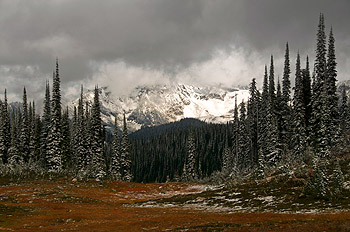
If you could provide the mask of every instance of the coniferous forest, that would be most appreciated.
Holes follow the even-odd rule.
[[[113,180],[145,182],[188,181],[211,181],[216,179],[229,180],[241,178],[247,176],[258,179],[264,178],[266,174],[275,170],[286,172],[298,165],[306,170],[311,167],[313,171],[304,188],[305,193],[320,198],[327,197],[330,192],[341,193],[344,179],[337,156],[349,151],[350,127],[350,104],[344,88],[341,96],[337,95],[337,64],[335,50],[335,39],[331,28],[326,30],[324,16],[320,14],[316,38],[316,57],[301,57],[298,52],[296,60],[291,60],[288,42],[285,48],[283,72],[281,80],[275,73],[273,55],[269,60],[269,66],[265,66],[263,74],[263,86],[259,88],[254,77],[249,86],[250,96],[247,102],[236,102],[233,121],[226,124],[209,124],[193,119],[185,119],[181,121],[153,128],[148,128],[128,135],[126,115],[121,123],[116,121],[114,131],[107,131],[101,120],[98,85],[95,87],[94,100],[91,106],[84,101],[82,88],[78,107],[71,112],[61,104],[60,73],[58,59],[53,76],[52,86],[47,81],[42,114],[38,116],[34,101],[30,103],[24,87],[21,107],[9,107],[6,90],[0,105],[1,112],[0,123],[0,151],[1,175],[8,176],[49,177],[53,175],[67,175],[80,180],[94,179],[98,181]],[[314,65],[310,67],[310,59],[314,59]],[[122,131],[118,129],[118,124],[122,124]],[[296,75],[290,75],[292,69]],[[330,175],[329,166],[333,169]],[[291,86],[292,78],[295,85]]]

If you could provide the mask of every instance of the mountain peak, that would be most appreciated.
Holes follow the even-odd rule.
[[[99,87],[101,106],[101,115],[103,122],[112,129],[116,115],[121,122],[123,114],[125,111],[130,131],[135,131],[144,127],[155,126],[180,120],[184,118],[195,118],[206,122],[223,123],[232,120],[235,98],[237,96],[237,102],[246,101],[250,95],[248,89],[215,87],[201,87],[180,83],[180,84],[141,86],[135,88],[129,95],[125,96],[117,97],[109,91],[107,87]],[[90,107],[93,100],[93,91],[89,90],[82,95]],[[69,104],[70,109],[78,105],[78,98]]]

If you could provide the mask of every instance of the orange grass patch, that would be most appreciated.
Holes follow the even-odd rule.
[[[350,213],[326,214],[313,215],[309,214],[244,213],[231,213],[215,212],[187,207],[134,207],[129,204],[155,199],[173,196],[177,194],[187,194],[201,191],[200,188],[195,188],[193,184],[181,183],[152,183],[148,184],[115,182],[109,182],[101,186],[95,182],[73,182],[63,180],[53,181],[42,180],[16,185],[0,186],[0,231],[129,231],[199,231],[307,231],[350,231]]]

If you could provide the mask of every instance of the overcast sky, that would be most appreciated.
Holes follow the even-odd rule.
[[[202,85],[223,84],[229,86],[247,85],[254,76],[261,83],[265,63],[269,64],[270,54],[274,54],[276,65],[276,76],[282,74],[282,69],[285,43],[289,41],[293,70],[295,65],[296,53],[299,49],[303,60],[307,54],[314,60],[315,38],[319,14],[323,12],[325,16],[327,35],[331,25],[335,34],[339,81],[349,79],[350,69],[350,0],[292,0],[288,1],[276,0],[193,0],[73,0],[0,0],[0,87],[8,89],[10,101],[20,100],[24,84],[32,100],[42,101],[45,79],[51,79],[56,57],[60,59],[62,90],[64,97],[69,98],[77,94],[80,83],[90,87],[95,84],[106,85],[117,95],[125,94],[136,85],[165,83],[171,81],[178,81]]]

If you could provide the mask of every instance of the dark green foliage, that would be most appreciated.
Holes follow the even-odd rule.
[[[122,179],[125,181],[131,181],[133,178],[133,174],[131,168],[131,161],[132,161],[130,144],[128,136],[127,126],[125,114],[124,113],[123,128],[121,142],[121,155],[122,175]]]
[[[56,173],[62,171],[62,139],[61,116],[61,104],[60,81],[58,60],[56,60],[56,70],[55,75],[53,81],[52,98],[51,103],[51,121],[48,135],[47,140],[47,160],[49,171]]]
[[[101,180],[105,178],[106,174],[106,170],[104,157],[103,152],[103,140],[100,138],[103,138],[103,133],[102,129],[100,112],[99,92],[98,87],[95,87],[94,96],[91,119],[91,141],[92,163],[94,171],[95,178],[98,180]]]
[[[121,180],[122,175],[121,158],[121,143],[118,130],[117,117],[116,115],[115,117],[115,122],[114,135],[111,162],[110,173],[112,178],[117,180]]]
[[[28,110],[27,97],[26,93],[26,89],[24,87],[23,94],[23,108],[21,125],[21,129],[19,141],[20,141],[19,150],[22,156],[25,161],[29,161],[29,152],[30,132],[29,123]]]
[[[294,151],[296,160],[302,160],[306,147],[306,131],[305,114],[304,93],[303,82],[300,63],[300,57],[298,53],[296,62],[295,85],[293,101],[293,125],[294,129],[292,146]]]

